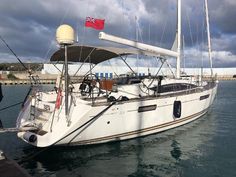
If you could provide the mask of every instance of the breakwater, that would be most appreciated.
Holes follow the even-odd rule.
[[[27,85],[31,84],[32,80],[23,78],[24,79],[1,79],[0,82],[3,85]],[[48,78],[44,76],[43,78],[39,77],[38,83],[41,84],[55,84],[57,79],[56,77],[51,77],[53,76],[48,77]],[[221,81],[228,80],[236,80],[236,77],[230,76],[226,75],[228,76],[217,76],[217,80]],[[78,83],[82,81],[82,76],[73,76],[75,77],[71,77],[71,79],[70,79],[72,83]],[[203,80],[209,80],[212,78],[208,77],[204,77]]]
[[[27,79],[13,79],[15,80],[3,79],[5,80],[0,80],[0,83],[3,85],[28,85],[33,84],[35,83],[31,81],[33,80]],[[38,79],[37,82],[39,84],[56,84],[56,80],[58,79]],[[77,83],[82,82],[82,81],[81,77],[75,77],[77,78],[72,78],[71,81],[71,83]]]

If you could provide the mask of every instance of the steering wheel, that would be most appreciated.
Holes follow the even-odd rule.
[[[92,73],[85,75],[85,76],[79,88],[80,90],[80,92],[82,96],[93,97],[97,97],[99,96],[101,91],[100,87],[100,83],[98,78],[95,74],[91,74]]]

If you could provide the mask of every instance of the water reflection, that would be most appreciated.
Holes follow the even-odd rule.
[[[180,149],[179,144],[176,140],[173,140],[171,146],[172,147],[174,148],[170,151],[171,156],[177,160],[180,160],[180,157],[182,153]]]
[[[195,156],[202,156],[202,152],[200,150],[202,145],[211,143],[211,135],[214,131],[214,118],[210,115],[206,115],[206,117],[198,120],[190,124],[163,133],[135,139],[127,141],[98,145],[77,147],[54,147],[47,150],[34,157],[30,160],[21,164],[27,169],[31,169],[30,173],[35,176],[48,176],[52,175],[61,176],[100,176],[104,177],[109,176],[180,176],[182,172],[182,162],[191,159]],[[25,159],[33,153],[37,153],[40,149],[27,146],[23,150]]]
[[[217,143],[213,141],[214,136],[222,135],[222,126],[227,126],[226,131],[232,123],[225,124],[229,120],[225,114],[236,110],[229,107],[223,109],[224,101],[221,99],[227,99],[225,95],[220,97],[221,102],[214,104],[213,111],[202,118],[189,124],[163,133],[135,139],[127,141],[98,145],[79,147],[52,147],[34,157],[30,155],[40,152],[42,149],[35,148],[22,142],[14,136],[0,136],[0,144],[2,149],[9,154],[13,154],[13,158],[19,161],[30,158],[30,159],[20,164],[33,176],[93,176],[100,176],[104,177],[109,176],[183,176],[183,170],[186,174],[187,169],[192,169],[191,165],[201,164],[197,160],[212,153],[212,147]],[[15,119],[9,119],[9,111],[1,115],[7,118],[2,120],[12,126],[15,124]],[[235,98],[230,95],[225,102],[230,98]],[[190,174],[184,176],[191,176],[192,170]],[[216,119],[220,114],[221,118]],[[227,131],[223,135],[228,135]],[[18,112],[10,110],[13,113]],[[22,93],[25,91],[22,88]],[[16,115],[11,116],[16,118]],[[229,131],[233,134],[234,131]],[[13,87],[9,89],[12,91]]]

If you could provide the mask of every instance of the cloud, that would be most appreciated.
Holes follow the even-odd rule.
[[[89,45],[114,45],[108,42],[98,40],[98,31],[88,28],[84,29],[84,21],[86,16],[91,16],[97,18],[105,18],[106,22],[104,31],[111,34],[135,40],[136,25],[135,16],[137,16],[139,36],[139,41],[150,44],[159,46],[170,49],[175,38],[176,24],[176,0],[135,0],[105,0],[101,1],[83,0],[63,0],[51,1],[43,0],[37,1],[21,0],[20,3],[16,0],[2,0],[0,8],[0,19],[1,23],[0,30],[0,34],[8,42],[11,47],[23,60],[42,61],[48,61],[49,57],[57,48],[55,40],[55,33],[56,29],[60,24],[65,23],[73,26],[78,32],[79,43]],[[236,38],[236,22],[234,18],[236,15],[236,0],[209,0],[209,8],[212,36],[212,47],[214,52],[215,62],[215,66],[236,66],[234,58],[236,53],[236,46],[234,45]],[[205,1],[186,0],[182,0],[182,6],[183,12],[182,16],[183,24],[183,33],[185,37],[185,46],[187,58],[191,59],[186,66],[199,65],[199,59],[195,52],[200,49],[203,53],[202,55],[207,57],[206,48],[206,36],[203,6]],[[10,54],[8,50],[4,45],[0,44],[0,58],[2,62],[15,61],[14,57]],[[203,63],[207,65],[207,60]]]
[[[236,10],[235,12],[236,6],[236,1],[234,0],[223,0],[225,1],[219,0],[215,0],[213,1],[209,1],[209,6],[212,8],[210,9],[212,24],[213,22],[213,26],[219,33],[235,34],[236,32],[236,22],[234,18],[236,15]]]

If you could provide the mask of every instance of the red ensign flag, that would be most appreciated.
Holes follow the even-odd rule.
[[[103,30],[104,29],[104,25],[105,21],[104,19],[97,19],[90,17],[86,17],[86,19],[85,26],[88,27],[95,28],[93,29],[99,30]]]

